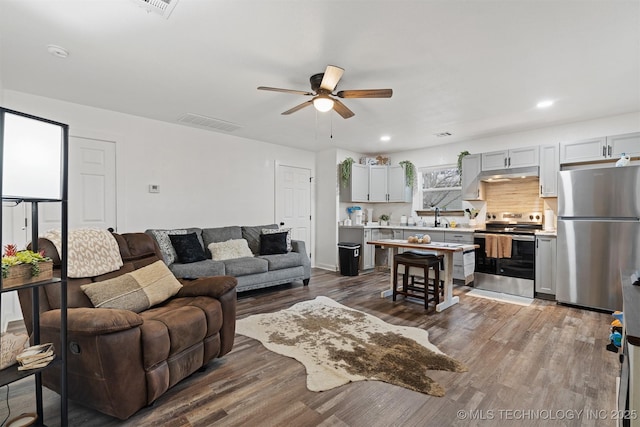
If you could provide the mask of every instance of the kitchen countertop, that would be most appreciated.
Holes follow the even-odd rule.
[[[376,229],[396,229],[422,231],[440,231],[455,232],[472,233],[476,231],[484,232],[485,231],[484,227],[476,227],[472,228],[467,226],[445,227],[414,226],[402,225],[399,224],[395,225],[392,224],[387,226],[373,225],[350,225],[352,226],[341,225],[338,227],[351,228]],[[557,230],[539,230],[534,234],[540,236],[548,236],[557,237]]]
[[[428,231],[444,231],[467,232],[473,232],[477,229],[475,228],[456,226],[455,228],[449,227],[438,227],[418,226],[414,226],[402,225],[398,224],[396,225],[381,226],[379,225],[354,225],[348,226],[344,225],[340,225],[340,227],[351,228],[381,229],[400,229],[405,230]]]

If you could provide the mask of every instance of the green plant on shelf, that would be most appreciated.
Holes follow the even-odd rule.
[[[24,250],[18,251],[16,245],[12,244],[9,244],[5,246],[1,262],[2,270],[2,277],[7,279],[10,267],[23,264],[31,264],[31,272],[32,276],[38,276],[40,273],[40,263],[43,262],[51,261],[51,258],[45,257],[43,253],[37,253],[30,250]]]
[[[346,157],[340,164],[341,180],[342,186],[346,188],[348,184],[351,175],[352,165],[354,163],[354,159],[350,157]]]
[[[414,185],[416,178],[416,169],[414,165],[411,161],[407,160],[403,161],[400,161],[399,164],[405,169],[406,185],[409,187],[414,187]]]

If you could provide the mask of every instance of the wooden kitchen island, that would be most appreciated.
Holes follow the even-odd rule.
[[[410,243],[406,240],[398,239],[378,239],[380,240],[368,241],[367,244],[379,246],[389,250],[388,260],[390,268],[390,288],[381,293],[381,297],[387,297],[392,295],[394,279],[393,274],[393,263],[394,257],[398,252],[398,248],[408,249],[412,249],[434,253],[438,255],[444,255],[444,301],[436,305],[436,311],[440,312],[459,302],[459,297],[453,295],[453,253],[477,249],[479,245],[438,242],[432,242],[428,244]]]

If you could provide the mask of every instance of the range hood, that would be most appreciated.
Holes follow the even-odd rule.
[[[532,167],[512,168],[486,171],[480,172],[479,178],[481,181],[494,182],[499,182],[530,177],[539,177],[539,167],[534,166]]]

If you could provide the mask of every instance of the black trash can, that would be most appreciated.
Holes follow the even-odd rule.
[[[358,276],[359,264],[360,244],[348,242],[339,242],[338,245],[339,251],[340,273],[344,276]]]

